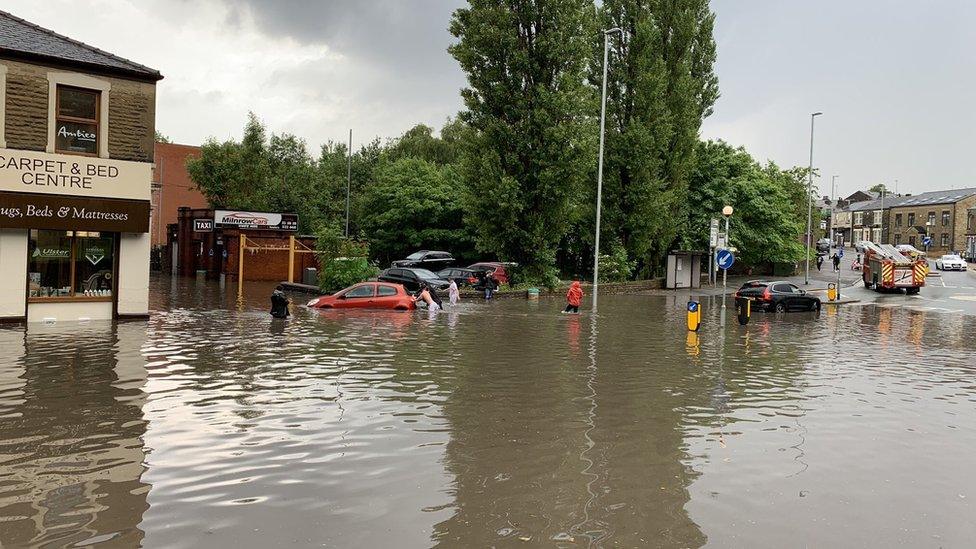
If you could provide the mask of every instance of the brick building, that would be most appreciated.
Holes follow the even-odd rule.
[[[178,223],[178,208],[185,207],[193,209],[208,208],[207,200],[191,179],[186,169],[187,159],[200,156],[200,148],[196,146],[155,142],[154,150],[155,163],[153,169],[150,225],[151,243],[154,248],[167,245],[167,225]]]
[[[892,197],[885,213],[886,242],[890,244],[910,244],[922,249],[922,239],[926,236],[931,236],[931,245],[927,248],[931,255],[937,255],[954,251],[964,251],[967,247],[967,238],[973,236],[973,221],[969,213],[970,209],[976,207],[976,188],[959,189],[928,192],[910,196]]]
[[[157,71],[71,39],[0,11],[0,266],[0,321],[46,321],[145,317],[148,312],[150,179],[154,152],[156,82],[163,78]]]

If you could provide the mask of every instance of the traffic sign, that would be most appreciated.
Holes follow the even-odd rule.
[[[924,246],[928,246],[930,245],[932,241],[932,237],[928,236],[924,236],[922,239],[922,245]]]
[[[710,219],[710,246],[714,248],[718,246],[719,222],[717,219]]]
[[[730,250],[724,249],[718,251],[716,258],[716,262],[718,267],[724,270],[730,269],[734,262],[735,258],[733,253]]]
[[[687,303],[687,307],[688,311],[693,313],[697,311],[699,307],[699,303],[695,301],[690,301]]]

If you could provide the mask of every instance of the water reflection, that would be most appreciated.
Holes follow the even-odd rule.
[[[604,296],[600,316],[561,315],[556,300],[471,302],[440,312],[310,311],[298,307],[288,321],[272,320],[265,311],[272,284],[251,286],[238,303],[235,284],[163,278],[153,282],[153,318],[147,323],[0,328],[0,544],[62,546],[97,541],[143,547],[310,546],[375,547],[589,546],[598,547],[795,546],[797,538],[812,546],[964,546],[976,533],[970,520],[976,480],[968,464],[976,445],[973,319],[893,308],[853,307],[831,314],[756,315],[743,327],[713,299],[703,299],[702,331],[691,336],[685,326],[685,298]]]
[[[139,351],[146,337],[143,325],[94,323],[87,325],[38,326],[26,333],[15,329],[0,330],[0,373],[0,417],[0,514],[3,518],[0,539],[2,546],[64,546],[110,540],[125,546],[138,546],[144,534],[138,527],[145,509],[148,486],[142,480],[145,451],[143,440],[146,424],[142,410],[146,397],[142,389],[146,381],[145,365]]]

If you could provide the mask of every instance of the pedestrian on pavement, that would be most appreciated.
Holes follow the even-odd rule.
[[[458,303],[459,299],[459,290],[455,279],[451,279],[448,289],[449,301],[452,307]]]
[[[579,281],[574,279],[566,295],[567,305],[563,312],[564,313],[571,313],[578,314],[581,303],[581,300],[584,295]]]
[[[839,272],[841,259],[839,255],[835,252],[833,256],[832,255],[833,268],[834,272]]]
[[[820,254],[817,254],[816,262],[816,266],[818,271],[821,271],[824,260],[824,256]]]

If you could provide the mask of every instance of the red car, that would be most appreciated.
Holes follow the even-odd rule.
[[[490,273],[499,285],[509,285],[509,279],[506,270],[506,265],[512,265],[511,263],[497,262],[479,262],[466,267],[472,271],[481,272],[486,272]]]
[[[316,309],[331,308],[367,308],[405,310],[411,310],[416,308],[413,297],[407,293],[402,285],[380,282],[364,282],[350,287],[328,296],[323,296],[313,299],[307,303],[307,307]]]

